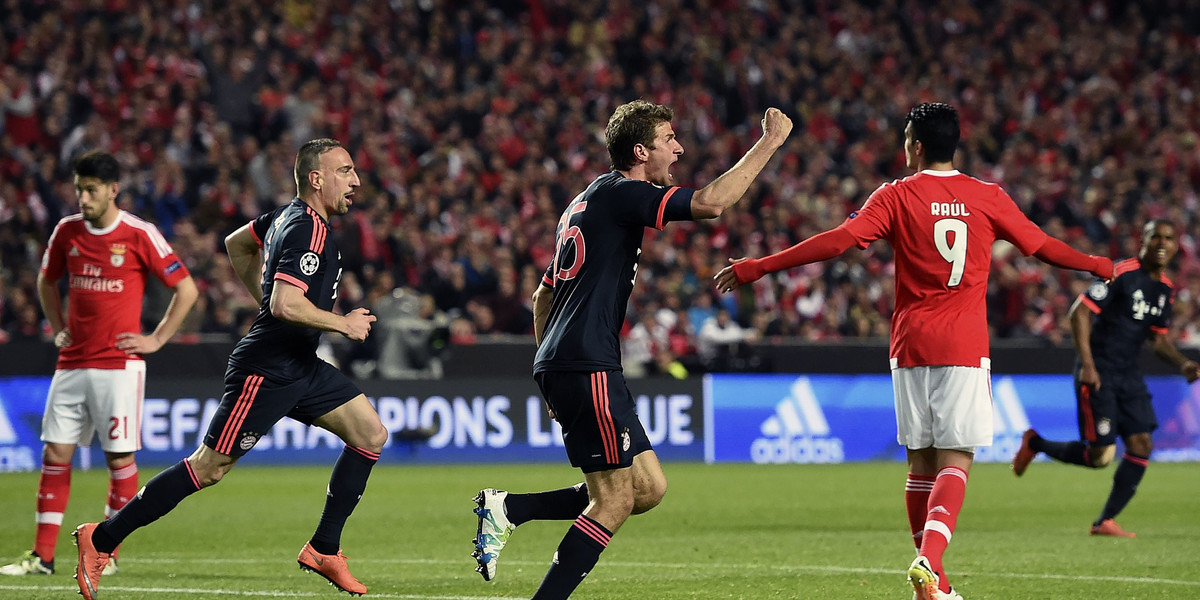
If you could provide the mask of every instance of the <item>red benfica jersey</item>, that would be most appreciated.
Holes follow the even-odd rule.
[[[989,338],[986,316],[986,294],[993,244],[998,239],[1007,240],[1027,256],[1042,246],[1047,235],[1030,221],[998,185],[987,183],[954,171],[926,171],[878,187],[861,209],[840,225],[853,235],[862,249],[877,239],[886,239],[895,251],[896,308],[891,323],[890,355],[894,366],[989,366]]]
[[[116,336],[123,332],[141,333],[141,309],[147,274],[152,274],[170,288],[188,275],[188,271],[155,226],[123,211],[115,222],[105,229],[95,229],[78,214],[63,218],[53,231],[42,261],[42,272],[50,282],[68,276],[68,326],[74,342],[60,351],[57,369],[93,368],[124,369],[126,360],[140,358],[115,348]]]

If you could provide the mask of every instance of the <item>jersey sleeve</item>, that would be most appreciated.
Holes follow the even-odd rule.
[[[322,252],[318,252],[324,244],[324,230],[318,230],[316,224],[307,218],[293,220],[283,231],[276,230],[272,244],[273,251],[278,255],[268,258],[275,261],[274,279],[287,282],[307,292],[321,266]]]
[[[249,223],[250,227],[249,231],[261,249],[264,245],[264,240],[271,224],[276,215],[277,211],[273,211],[259,216]]]
[[[1080,295],[1079,300],[1090,310],[1096,314],[1101,313],[1106,307],[1110,305],[1114,296],[1113,289],[1123,283],[1122,277],[1118,277],[1111,282],[1107,283],[1101,279],[1094,280],[1089,286],[1085,292]]]
[[[141,230],[142,256],[148,270],[167,287],[174,287],[177,283],[190,275],[188,270],[156,227]]]
[[[1047,235],[1022,212],[1008,194],[998,186],[994,186],[997,192],[995,227],[999,238],[1009,241],[1025,256],[1033,255],[1045,242]]]
[[[541,284],[550,288],[554,288],[555,280],[554,272],[555,266],[553,258],[551,263],[546,270],[541,281]]]
[[[66,273],[66,255],[68,242],[63,231],[63,223],[61,220],[53,230],[42,258],[41,271],[49,281],[57,281]]]
[[[888,184],[884,184],[875,190],[859,210],[851,213],[839,227],[849,232],[854,238],[856,245],[861,249],[865,249],[874,241],[887,238],[890,234],[896,208],[896,195],[894,189]]]
[[[616,184],[615,192],[621,200],[619,205],[621,212],[618,216],[621,221],[655,228],[661,230],[669,221],[692,221],[691,200],[696,190],[679,186],[663,187],[643,181],[626,179]]]

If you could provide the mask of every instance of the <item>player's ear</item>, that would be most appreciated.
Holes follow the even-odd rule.
[[[314,190],[320,190],[321,176],[319,172],[315,170],[308,172],[308,179],[309,187]]]
[[[648,159],[648,149],[644,145],[640,144],[635,144],[633,149],[635,158],[639,160],[644,161]]]

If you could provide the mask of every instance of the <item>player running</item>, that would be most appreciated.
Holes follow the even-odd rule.
[[[476,499],[478,520],[475,557],[485,581],[494,578],[498,556],[515,526],[533,519],[575,520],[557,548],[554,561],[533,598],[537,600],[566,599],[596,564],[601,553],[627,517],[653,509],[666,493],[667,481],[655,453],[636,414],[634,400],[622,377],[619,334],[635,279],[645,227],[663,228],[667,222],[714,218],[738,201],[791,131],[792,121],[776,108],[767,110],[762,121],[763,135],[735,166],[699,191],[675,185],[670,169],[684,151],[671,125],[673,110],[638,99],[618,107],[607,124],[606,140],[613,171],[598,177],[565,208],[556,232],[556,253],[534,297],[536,356],[533,375],[554,417],[562,425],[564,442],[571,464],[583,470],[585,482],[573,487],[534,494],[514,494],[485,488]]]
[[[989,348],[985,300],[993,242],[999,238],[1013,243],[1022,253],[1059,267],[1088,271],[1108,279],[1114,270],[1110,259],[1082,254],[1048,235],[1026,218],[1000,186],[975,179],[954,170],[953,159],[960,133],[957,111],[945,103],[924,103],[913,108],[906,117],[904,148],[907,166],[918,173],[880,187],[840,225],[780,252],[760,259],[735,259],[715,276],[718,291],[726,292],[773,272],[832,258],[855,245],[865,249],[873,240],[886,239],[895,251],[895,307],[891,328],[890,357],[899,440],[906,447],[909,470],[905,495],[910,527],[919,554],[906,572],[919,600],[952,600],[958,598],[943,570],[942,555],[950,541],[964,499],[966,483],[976,447],[991,445],[993,436]]]
[[[315,355],[321,331],[333,331],[359,343],[367,337],[375,317],[362,307],[340,316],[332,312],[341,273],[338,250],[329,236],[328,216],[346,214],[360,181],[349,153],[334,139],[315,139],[302,145],[294,164],[298,196],[288,205],[237,230],[226,239],[234,269],[262,306],[248,334],[235,346],[225,376],[225,393],[201,445],[191,456],[158,474],[127,506],[102,523],[85,523],[76,528],[79,562],[75,577],[85,600],[95,599],[100,577],[114,548],[134,531],[162,517],[190,494],[219,482],[234,465],[283,416],[330,430],[347,443],[331,474],[324,510],[315,532],[296,558],[301,568],[319,573],[340,590],[360,595],[368,589],[351,574],[339,546],[343,526],[360,499],[372,469],[387,438],[387,432],[367,398],[338,370]],[[260,239],[263,252],[261,263],[261,290],[251,283],[259,281],[252,274],[259,270],[258,249]]]
[[[107,517],[123,507],[138,491],[138,479],[135,451],[140,449],[140,421],[146,370],[142,355],[156,352],[176,333],[199,294],[188,271],[156,227],[118,208],[120,163],[110,154],[94,150],[79,157],[74,166],[76,195],[82,212],[63,218],[54,229],[45,252],[37,284],[40,303],[53,332],[59,358],[46,401],[41,438],[44,444],[36,508],[35,546],[15,563],[0,567],[0,575],[53,574],[57,540],[70,493],[72,463],[77,445],[88,447],[97,432],[109,472],[109,489],[104,513]],[[140,334],[144,290],[150,274],[174,291],[171,303],[153,333]],[[63,305],[57,282],[65,276],[68,290],[67,319],[63,319]],[[116,573],[115,549],[106,574]]]
[[[1151,340],[1156,356],[1179,369],[1190,383],[1200,377],[1200,365],[1180,354],[1168,335],[1173,303],[1173,285],[1164,272],[1179,248],[1175,225],[1165,220],[1153,220],[1145,225],[1138,257],[1116,263],[1116,277],[1110,282],[1096,280],[1077,300],[1070,311],[1071,328],[1078,357],[1075,372],[1078,426],[1083,441],[1057,442],[1042,439],[1033,428],[1026,431],[1012,465],[1015,474],[1020,477],[1040,451],[1058,461],[1096,469],[1106,467],[1115,456],[1115,440],[1120,435],[1126,451],[1114,474],[1109,498],[1089,531],[1093,535],[1134,537],[1113,520],[1132,498],[1146,470],[1153,446],[1151,434],[1158,426],[1149,392],[1138,364],[1139,348]]]

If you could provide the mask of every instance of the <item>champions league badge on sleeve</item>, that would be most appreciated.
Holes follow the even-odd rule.
[[[1108,294],[1108,287],[1104,282],[1098,281],[1094,281],[1089,287],[1087,291],[1088,296],[1094,300],[1100,301],[1106,298]]]
[[[301,258],[299,262],[299,267],[302,273],[307,276],[311,276],[318,270],[319,264],[319,258],[316,253],[310,251],[305,253]]]

